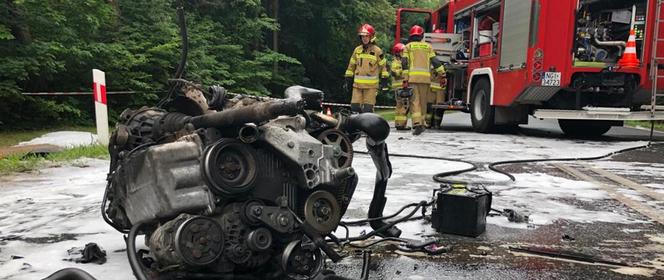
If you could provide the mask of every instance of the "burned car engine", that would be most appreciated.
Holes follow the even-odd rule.
[[[118,231],[129,234],[127,239],[129,260],[138,279],[164,279],[183,279],[212,277],[216,275],[249,275],[262,279],[309,279],[317,275],[323,267],[323,253],[335,262],[341,257],[325,243],[324,237],[336,229],[350,202],[358,180],[352,166],[354,141],[363,133],[367,135],[367,145],[370,151],[379,151],[374,160],[378,167],[386,152],[383,141],[390,132],[386,122],[374,114],[326,116],[320,113],[323,92],[296,86],[286,90],[286,98],[263,101],[241,96],[229,97],[221,87],[212,87],[209,91],[213,98],[206,98],[200,88],[188,87],[167,108],[149,107],[124,111],[112,135],[110,144],[111,164],[102,210],[104,219]],[[134,240],[138,234],[144,234],[147,250],[136,251]],[[383,177],[389,177],[389,171],[382,170]]]

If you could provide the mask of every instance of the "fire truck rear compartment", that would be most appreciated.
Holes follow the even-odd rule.
[[[561,109],[580,109],[586,106],[597,107],[624,107],[628,108],[636,106],[640,103],[637,99],[639,80],[639,75],[624,73],[604,71],[599,73],[588,73],[584,72],[576,73],[572,76],[572,80],[570,87],[562,90],[547,102],[549,106],[546,107]]]
[[[633,24],[636,35],[637,57],[643,59],[643,48],[647,0],[581,0],[576,18],[576,31],[573,51],[575,67],[595,67],[602,68],[614,65],[620,58],[625,50],[627,41],[632,25],[632,18],[634,18]]]

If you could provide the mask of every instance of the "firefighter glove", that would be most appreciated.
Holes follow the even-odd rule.
[[[444,88],[447,86],[447,79],[446,77],[442,77],[439,82],[441,87]]]
[[[346,77],[344,82],[343,87],[344,92],[348,93],[352,91],[353,83],[353,77]]]

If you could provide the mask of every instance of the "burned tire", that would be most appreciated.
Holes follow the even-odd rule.
[[[601,136],[610,130],[612,126],[620,126],[622,122],[606,121],[578,120],[571,120],[559,119],[558,122],[561,129],[565,135],[575,138],[582,138],[580,139],[589,138],[596,138]]]
[[[490,105],[490,94],[491,88],[488,79],[480,79],[474,86],[472,90],[471,101],[471,118],[473,129],[477,132],[486,133],[493,132],[495,129],[494,117],[495,119],[495,108]]]

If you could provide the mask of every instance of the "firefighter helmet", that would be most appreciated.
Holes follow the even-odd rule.
[[[409,36],[422,36],[424,34],[424,30],[421,26],[417,25],[415,25],[411,27]]]
[[[374,27],[369,24],[364,24],[359,28],[358,33],[359,36],[363,36],[367,35],[373,38],[375,34],[375,30]]]
[[[402,43],[398,43],[394,45],[392,49],[392,53],[396,55],[397,53],[401,53],[405,49],[405,45]]]

